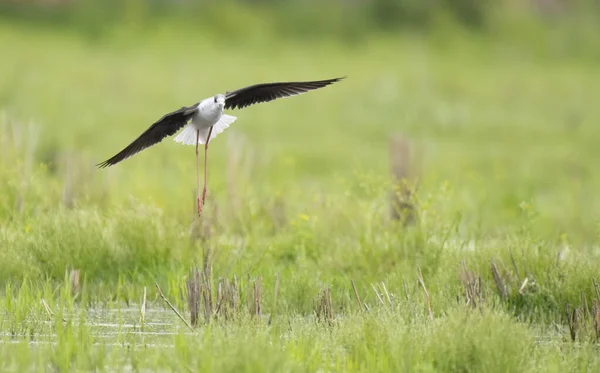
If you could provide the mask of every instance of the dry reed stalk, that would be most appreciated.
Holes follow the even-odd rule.
[[[384,282],[382,280],[381,285],[383,290],[383,294],[385,294],[385,295],[390,307],[390,310],[393,310],[393,304],[392,299],[386,287]]]
[[[519,294],[524,294],[524,292],[529,281],[528,277],[525,277],[521,286],[519,290]]]
[[[509,250],[512,266],[518,281],[520,282],[520,276],[516,262],[512,252],[512,250],[510,247]]]
[[[595,292],[596,298],[592,302],[592,315],[594,328],[596,336],[596,341],[600,341],[600,287],[594,278],[592,278],[592,282]]]
[[[192,326],[195,327],[197,326],[199,313],[199,304],[201,288],[200,279],[200,275],[197,267],[195,267],[190,270],[190,274],[186,280],[187,298],[188,307],[190,314],[190,321]]]
[[[377,289],[372,283],[371,285],[373,290],[376,296],[376,297],[381,304],[381,305],[385,307],[385,303],[382,298]]]
[[[143,295],[141,304],[140,309],[140,324],[143,331],[144,328],[145,321],[146,305],[146,295],[147,295],[146,291],[146,287],[144,287],[143,291]]]
[[[179,318],[179,319],[183,321],[186,326],[191,330],[194,331],[193,327],[187,322],[187,321],[179,312],[169,301],[164,295],[159,286],[155,281],[155,285],[159,295],[163,300]]]
[[[260,316],[261,314],[261,276],[260,276],[254,281],[253,288],[253,300],[252,315]]]
[[[280,280],[280,273],[278,272],[276,276],[275,286],[274,291],[273,312],[273,313],[276,311],[277,303],[278,292]]]
[[[178,288],[180,300],[180,304],[185,305],[187,300],[187,280],[186,283],[186,289],[185,293],[182,284],[178,284]],[[188,309],[189,311],[189,306]]]
[[[376,297],[381,305],[386,308],[389,305],[388,313],[393,311],[393,303],[385,285],[382,281],[381,284],[374,285],[372,284],[372,288],[375,293]]]
[[[569,329],[571,337],[571,338],[574,342],[574,338],[575,338],[573,329],[572,324],[572,314],[569,308],[569,307],[568,303],[565,303],[564,306],[564,315],[566,319]]]
[[[79,294],[80,290],[80,270],[71,269],[69,276],[71,285],[71,289],[74,295],[75,294]]]
[[[54,314],[49,306],[45,300],[42,297],[41,302],[45,310],[48,315],[49,319],[50,319],[55,316],[54,315]],[[62,322],[65,322],[66,324],[66,319],[63,317],[61,317]]]
[[[569,328],[571,339],[574,343],[578,334],[582,326],[584,326],[584,317],[582,309],[578,307],[572,307],[572,310],[570,310],[570,306],[565,302],[565,313],[567,320]]]
[[[319,295],[315,307],[315,311],[318,321],[326,323],[331,326],[333,322],[333,310],[330,291],[329,287],[326,287]]]
[[[225,292],[227,309],[231,314],[231,318],[233,318],[235,314],[236,306],[239,302],[240,296],[237,287],[235,287],[234,283],[226,279],[225,282]]]
[[[414,171],[410,156],[410,147],[409,140],[401,135],[395,135],[390,139],[389,146],[390,169],[392,178],[393,186],[390,201],[390,211],[392,220],[400,220],[404,226],[413,225],[416,221],[416,209],[411,200],[414,193],[415,185],[409,186],[410,182],[415,183],[416,175],[411,175]]]
[[[219,317],[224,317],[225,320],[233,319],[237,305],[240,297],[239,292],[237,288],[235,278],[233,283],[226,279],[220,278],[217,288],[217,308],[214,314]]]
[[[210,263],[212,256],[212,249],[209,243],[205,245],[204,244],[202,248],[203,266],[203,274],[208,275],[210,275]]]
[[[600,341],[600,309],[599,305],[600,301],[599,301],[595,299],[592,302],[592,312],[593,324],[595,332],[596,337],[596,341]]]
[[[576,334],[579,328],[581,319],[581,313],[579,308],[575,307],[576,308],[573,308],[570,326],[570,331],[573,342],[574,341],[576,340]]]
[[[225,285],[223,284],[223,280],[221,277],[217,283],[216,292],[216,308],[213,315],[218,316],[222,314],[220,313],[226,313],[226,311],[224,311],[227,307],[228,306],[224,305],[225,298],[225,294],[226,290],[225,289]]]
[[[579,334],[579,341],[583,341],[589,337],[594,343],[600,341],[600,296],[595,279],[591,279],[597,294],[592,299],[591,304],[591,308],[588,308],[588,302],[586,296],[582,291],[580,295],[580,302],[579,307],[572,307],[566,302],[564,306],[564,312],[572,341],[575,342]],[[588,329],[588,324],[590,329]]]
[[[238,305],[238,302],[242,303],[241,302],[240,288],[238,284],[237,276],[234,273],[233,278],[233,289],[237,295],[237,301],[236,300],[233,305],[234,309],[237,309]]]
[[[363,311],[367,310],[367,307],[362,303],[358,293],[357,289],[353,280],[351,278],[351,284],[354,291],[355,296],[360,310]]]
[[[253,282],[248,273],[248,279],[247,286],[251,286],[249,285],[252,284],[252,291],[247,291],[247,303],[249,307],[250,313],[252,317],[256,316],[260,316],[262,311],[261,308],[261,285],[262,279],[259,275]]]
[[[464,291],[465,303],[473,308],[477,308],[477,306],[481,304],[483,300],[482,291],[482,281],[480,276],[478,276],[473,272],[468,270],[468,269],[463,261],[461,271],[459,275],[461,283],[463,287]]]
[[[41,302],[45,310],[48,315],[48,318],[51,319],[54,315],[54,314],[49,306],[45,300],[42,297]]]
[[[429,294],[427,290],[422,276],[422,272],[420,266],[417,266],[418,272],[418,280],[421,285],[423,289],[426,301],[427,308],[429,317],[433,320],[433,313],[431,309],[430,298]]]
[[[587,299],[584,293],[582,291],[580,294],[580,304],[582,312],[582,317],[585,319],[587,319],[589,315],[589,313]]]
[[[493,260],[490,260],[490,266],[492,274],[493,279],[497,289],[502,299],[502,300],[506,300],[508,297],[508,290]]]
[[[209,323],[213,313],[213,304],[211,272],[212,271],[205,261],[201,279],[202,281],[200,289],[202,297],[203,305],[203,311],[205,323],[207,324]]]
[[[599,303],[600,301],[600,287],[594,278],[592,278],[592,284],[593,284],[596,296],[596,300],[597,299]]]

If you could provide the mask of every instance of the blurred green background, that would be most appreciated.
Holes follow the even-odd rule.
[[[128,367],[240,371],[299,371],[595,371],[598,361],[592,312],[600,297],[591,282],[600,267],[599,235],[600,85],[600,3],[592,0],[469,0],[203,1],[77,0],[0,1],[0,284],[3,288],[0,309],[0,369],[20,371],[52,363],[56,370]],[[210,144],[208,194],[204,219],[194,219],[196,178],[194,148],[167,139],[114,167],[98,170],[94,165],[114,155],[164,114],[215,94],[262,82],[328,79],[343,76],[348,79],[309,94],[229,112],[239,119]],[[150,325],[156,336],[122,332],[123,323],[138,323],[138,308],[121,319],[121,304],[137,303],[148,288],[149,309],[163,306],[151,290],[157,282],[180,310],[186,309],[185,280],[193,264],[210,266],[212,279],[237,277],[245,297],[261,276],[264,314],[273,316],[268,329],[239,316],[225,328],[202,329],[203,334],[169,334]],[[391,218],[393,151],[400,152],[413,192],[406,202],[416,211],[414,224],[406,226]],[[336,328],[313,323],[324,288],[330,289]],[[481,314],[469,313],[474,304],[465,301],[468,288],[478,287]],[[120,348],[123,339],[137,347],[162,341],[171,344],[153,350]],[[418,266],[431,296],[431,316],[416,276]],[[167,312],[164,328],[180,333],[178,321]],[[381,283],[392,295],[389,308],[376,291]],[[100,319],[119,332],[93,333]],[[46,337],[51,345],[33,350],[28,341]],[[351,279],[370,312],[357,307]],[[401,135],[409,146],[391,147],[391,139]],[[575,313],[580,315],[576,338],[570,333]]]
[[[214,142],[209,155],[209,197],[222,211],[220,232],[236,231],[243,220],[247,230],[259,226],[255,219],[283,200],[286,208],[282,220],[289,224],[298,214],[323,215],[332,223],[362,211],[360,203],[375,204],[384,217],[390,178],[389,141],[396,133],[406,135],[419,165],[420,190],[415,198],[420,208],[435,207],[441,223],[460,219],[459,240],[494,238],[523,227],[522,214],[530,207],[536,234],[545,239],[557,239],[563,235],[588,248],[598,236],[596,213],[600,204],[593,193],[600,185],[600,179],[594,171],[600,151],[596,145],[598,109],[600,47],[597,35],[600,12],[595,1],[423,1],[405,0],[343,1],[215,1],[89,1],[3,1],[1,6],[0,41],[4,51],[0,68],[0,105],[2,109],[2,191],[0,215],[5,230],[19,232],[32,225],[44,231],[50,223],[36,221],[59,211],[97,211],[104,220],[123,206],[150,206],[185,232],[192,218],[195,181],[194,150],[168,139],[110,169],[98,170],[93,165],[115,154],[165,113],[209,96],[259,82],[309,80],[348,76],[346,80],[311,94],[231,112],[240,118]],[[92,273],[103,277],[98,263],[84,259],[89,246],[75,256],[56,259],[11,256],[1,278],[8,279],[23,268],[61,276],[65,266],[93,267]],[[320,201],[331,196],[347,199],[336,212],[322,206]],[[432,204],[429,199],[439,197],[439,189],[452,188],[452,196]],[[296,231],[279,232],[292,241]],[[160,267],[161,256],[149,257]]]

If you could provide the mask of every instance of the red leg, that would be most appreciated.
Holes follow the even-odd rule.
[[[204,149],[205,147],[204,162],[204,184],[202,196],[202,206],[204,205],[205,201],[206,194],[207,176],[207,154],[208,144],[212,131],[213,127],[211,126],[208,133],[205,144]]]

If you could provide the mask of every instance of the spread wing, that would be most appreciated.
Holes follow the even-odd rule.
[[[121,151],[109,159],[96,165],[100,168],[111,166],[161,141],[166,137],[174,134],[185,125],[197,110],[198,103],[191,106],[181,108],[165,115],[153,124],[135,140]]]
[[[254,104],[271,101],[280,98],[298,95],[309,91],[321,88],[346,78],[344,77],[325,80],[300,82],[279,82],[258,84],[239,89],[235,91],[227,93],[225,97],[225,109],[233,109],[237,108],[241,109]]]

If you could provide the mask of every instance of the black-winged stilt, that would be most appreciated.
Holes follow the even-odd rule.
[[[321,88],[345,78],[345,77],[325,80],[298,82],[281,82],[257,84],[224,94],[219,94],[202,100],[190,106],[184,107],[165,115],[153,124],[135,140],[121,151],[111,158],[97,165],[101,168],[113,165],[161,141],[166,137],[174,135],[180,128],[185,127],[173,140],[179,143],[196,146],[196,161],[198,196],[198,214],[200,214],[205,201],[207,180],[206,173],[208,141],[214,138],[238,118],[223,113],[223,109],[241,109],[254,104],[271,101],[280,98],[298,95],[309,91]],[[201,199],[199,192],[200,179],[199,172],[199,157],[198,148],[199,144],[204,144],[204,185]]]

